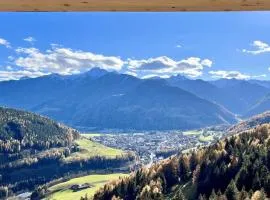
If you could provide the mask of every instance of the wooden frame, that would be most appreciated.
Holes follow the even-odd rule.
[[[270,10],[270,0],[0,0],[0,11],[238,11],[261,10]]]

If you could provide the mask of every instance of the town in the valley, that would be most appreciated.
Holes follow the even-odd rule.
[[[183,131],[176,130],[174,131],[153,131],[131,132],[108,133],[96,134],[86,134],[90,136],[94,142],[95,141],[107,146],[120,149],[127,151],[131,151],[135,153],[137,158],[136,161],[136,167],[151,165],[151,164],[177,153],[182,152],[189,149],[196,148],[209,145],[213,142],[220,139],[226,135],[225,126],[219,126],[217,127],[211,127],[197,130]]]

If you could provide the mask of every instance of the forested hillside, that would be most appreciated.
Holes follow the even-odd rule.
[[[270,124],[265,124],[236,135],[231,136],[218,142],[212,146],[206,147],[173,157],[153,166],[149,169],[145,168],[138,171],[129,177],[106,185],[95,196],[95,200],[122,199],[130,200],[135,199],[176,199],[195,199],[214,199],[225,200],[264,199],[270,195]]]
[[[254,116],[246,120],[242,121],[235,125],[231,126],[227,131],[233,134],[245,131],[255,127],[266,123],[270,123],[270,111],[268,111]]]
[[[32,113],[5,108],[0,108],[0,199],[11,195],[19,191],[28,190],[32,190],[37,186],[48,182],[58,178],[89,171],[90,170],[108,169],[112,170],[121,167],[126,167],[127,164],[134,159],[133,154],[110,148],[94,142],[89,139],[83,138],[79,135],[79,132],[49,119]]]
[[[75,130],[67,127],[61,124],[57,123],[50,119],[33,114],[28,112],[20,111],[14,109],[2,108],[0,106],[0,150],[2,153],[7,152],[16,153],[29,148],[40,150],[48,149],[54,147],[62,147],[71,145],[74,140],[79,138],[79,133]]]

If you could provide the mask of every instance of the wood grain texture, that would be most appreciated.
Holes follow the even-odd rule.
[[[270,0],[0,0],[0,11],[239,11],[262,10],[270,10]]]

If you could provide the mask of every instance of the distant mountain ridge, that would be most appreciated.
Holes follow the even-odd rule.
[[[172,85],[191,92],[198,96],[213,102],[215,102],[223,106],[232,112],[239,115],[246,116],[250,108],[256,104],[263,97],[270,92],[270,89],[261,85],[262,84],[258,84],[253,80],[248,80],[226,79],[222,79],[214,81],[206,81],[198,79],[194,80],[174,77],[172,77],[166,80]],[[270,107],[256,111],[251,114],[258,114],[265,111],[270,109]]]
[[[268,94],[264,96],[260,99],[247,111],[246,116],[250,116],[254,115],[258,113],[265,112],[263,111],[269,110],[270,106],[270,93],[268,93]]]
[[[251,80],[223,79],[212,81],[206,81],[199,79],[190,79],[184,76],[179,75],[164,79],[160,78],[141,79],[128,75],[115,72],[109,72],[103,69],[98,68],[94,68],[84,73],[66,76],[55,74],[48,75],[36,78],[28,78],[16,81],[8,81],[0,82],[0,105],[33,111],[48,116],[72,126],[81,127],[86,127],[86,129],[121,129],[156,130],[198,128],[223,123],[232,123],[236,122],[235,115],[245,118],[265,111],[270,110],[269,96],[270,92],[270,88],[267,81]],[[197,106],[201,103],[203,106]]]
[[[233,114],[223,107],[206,99],[201,98],[191,91],[172,86],[168,84],[167,80],[161,79],[141,79],[128,75],[105,71],[105,70],[95,68],[86,73],[68,76],[63,76],[55,74],[31,79],[27,79],[16,81],[10,81],[0,82],[0,105],[29,110],[45,115],[62,122],[78,127],[92,127],[96,129],[122,129],[155,130],[160,129],[164,130],[175,129],[183,129],[198,128],[206,126],[224,123],[234,123],[236,120]]]

